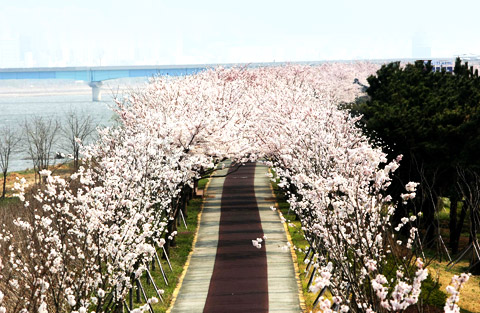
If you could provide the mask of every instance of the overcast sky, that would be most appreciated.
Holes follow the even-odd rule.
[[[337,0],[299,0],[293,1],[231,0],[130,0],[0,0],[0,44],[13,55],[19,53],[16,62],[30,66],[149,64],[178,64],[240,62],[301,61],[349,59],[384,59],[412,57],[412,43],[430,48],[432,58],[448,58],[465,53],[480,54],[480,28],[478,21],[480,10],[480,1],[405,0],[401,1],[379,0],[361,0],[357,1]],[[3,63],[13,62],[15,56],[3,56]],[[14,43],[19,47],[12,53]]]

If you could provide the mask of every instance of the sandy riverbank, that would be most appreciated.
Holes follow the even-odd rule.
[[[6,80],[0,81],[0,97],[4,98],[9,97],[30,97],[50,95],[84,95],[91,94],[92,90],[88,83],[83,81],[61,80],[50,79],[40,80],[32,80]],[[145,78],[126,78],[122,79],[118,79],[105,81],[101,89],[103,94],[110,94],[114,95],[120,92],[124,92],[142,87],[146,82]]]

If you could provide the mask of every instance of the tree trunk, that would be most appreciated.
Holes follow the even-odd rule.
[[[2,196],[0,198],[3,199],[5,198],[6,192],[6,187],[7,173],[5,170],[3,173],[3,185]]]
[[[187,211],[187,207],[189,199],[190,191],[190,187],[185,193],[183,200],[183,202],[181,208],[185,221],[186,224],[187,215],[188,213]]]
[[[124,307],[123,309],[123,302],[119,300],[119,302],[118,300],[115,306],[115,313],[123,313],[124,309],[123,311]]]
[[[470,271],[473,275],[480,275],[480,249],[479,240],[477,239],[478,227],[477,223],[478,215],[477,208],[470,207],[470,220],[471,224],[470,237],[470,242],[473,242],[472,257],[470,262],[470,266],[473,266]]]
[[[74,170],[77,171],[79,167],[79,156],[80,154],[79,147],[75,147],[73,156],[74,160]]]
[[[173,224],[172,225],[172,232],[170,232],[170,234],[178,229],[177,227],[177,223],[178,223],[180,219],[179,220],[179,215],[178,213]],[[171,241],[170,239],[170,246],[172,247],[176,247],[176,236],[171,236],[173,237]],[[178,208],[179,211],[182,208]]]
[[[136,287],[137,285],[136,292],[136,302],[139,303],[141,302],[141,290],[140,283],[139,279],[136,279]]]
[[[133,310],[133,285],[132,287],[129,291],[129,309],[132,310]]]
[[[164,253],[163,257],[165,260],[165,253],[168,254],[169,254],[170,247],[174,247],[176,246],[175,237],[174,237],[171,239],[168,238],[173,232],[176,228],[178,213],[177,213],[174,219],[170,221],[167,227],[168,232],[166,237],[165,239],[166,241],[164,245],[165,250]]]
[[[193,193],[193,196],[191,197],[197,197],[198,195],[198,181],[196,178],[194,181]]]
[[[425,229],[427,229],[427,232],[425,236],[425,246],[430,248],[434,247],[435,243],[435,238],[438,232],[438,225],[437,220],[435,217],[435,209],[431,203],[430,201],[425,201],[423,204],[423,213],[424,217]]]
[[[457,251],[453,252],[452,250],[452,254],[456,254],[458,251],[459,240],[460,238],[463,227],[465,220],[468,207],[465,202],[462,202],[462,207],[460,215],[456,228],[455,235],[455,239],[454,239],[457,243]]]
[[[450,218],[449,222],[450,234],[450,246],[452,253],[452,254],[456,254],[458,251],[458,247],[457,226],[457,216],[458,200],[457,195],[455,195],[450,198],[451,203],[450,206]]]

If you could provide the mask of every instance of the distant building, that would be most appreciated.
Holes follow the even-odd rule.
[[[427,59],[431,57],[431,46],[428,39],[427,38],[426,34],[422,33],[417,33],[413,36],[412,41],[412,56],[413,58],[422,59]]]
[[[454,61],[442,60],[420,60],[426,65],[430,61],[433,68],[432,71],[435,72],[441,72],[444,68],[446,72],[453,73],[454,67]]]
[[[430,62],[433,67],[433,70],[434,72],[438,72],[442,71],[443,67],[447,72],[453,73],[454,66],[454,62],[452,61],[438,60],[434,60]]]
[[[469,54],[462,54],[458,57],[460,57],[462,61],[467,62],[472,62],[470,61],[476,62],[480,61],[480,55],[468,53]]]
[[[18,40],[12,39],[0,39],[0,68],[14,67],[18,67],[20,64],[19,49],[18,44]]]

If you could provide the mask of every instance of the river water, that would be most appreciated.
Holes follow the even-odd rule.
[[[114,120],[114,112],[110,109],[114,104],[114,95],[121,95],[131,89],[135,89],[144,84],[146,79],[121,79],[108,81],[102,89],[102,102],[92,102],[91,88],[84,82],[49,80],[6,80],[0,81],[0,128],[7,126],[13,128],[18,134],[22,134],[25,122],[35,116],[58,119],[61,124],[67,113],[73,111],[81,115],[90,115],[96,124],[101,127],[111,125]],[[23,170],[33,167],[32,161],[28,159],[25,145],[21,143],[18,151],[13,154],[10,160],[9,171]],[[59,142],[53,150],[67,153],[65,145]]]

